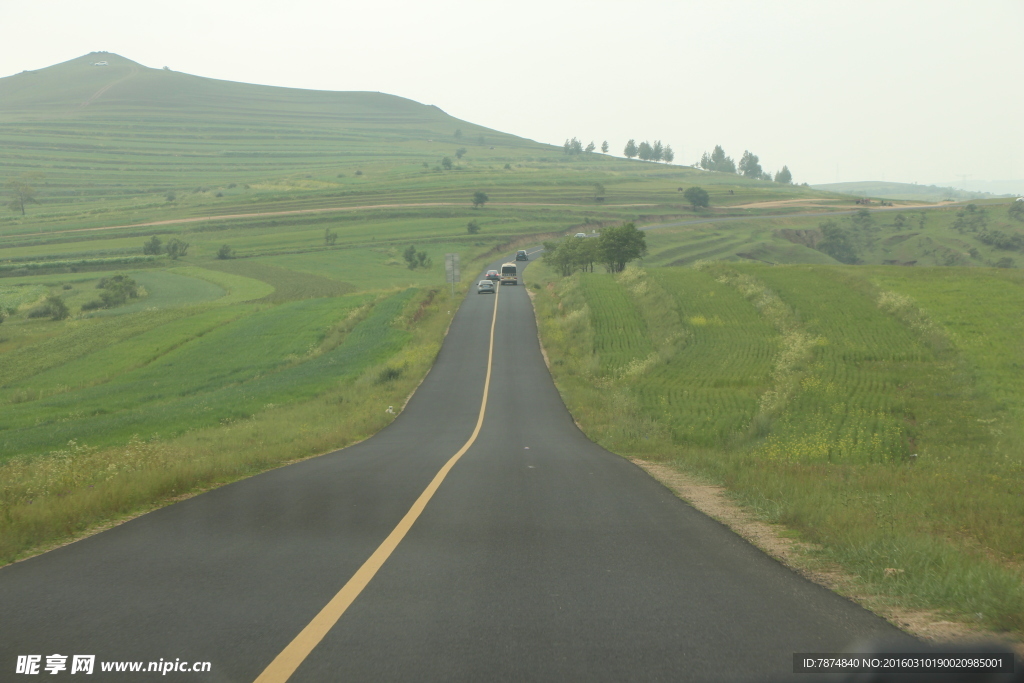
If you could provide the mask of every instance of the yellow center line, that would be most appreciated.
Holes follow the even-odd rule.
[[[490,335],[487,366],[482,401],[476,425],[469,439],[454,456],[447,461],[395,528],[367,560],[332,599],[271,663],[256,679],[255,683],[285,683],[310,653],[321,641],[372,579],[404,538],[454,465],[464,455],[477,439],[483,424],[487,405],[493,358],[494,340],[498,306],[498,292],[501,288],[496,288]]]

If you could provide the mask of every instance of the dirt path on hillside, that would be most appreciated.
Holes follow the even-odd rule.
[[[735,208],[765,208],[777,206],[788,206],[797,205],[819,207],[833,207],[838,200],[823,200],[815,198],[810,198],[806,199],[799,199],[781,200],[734,205],[720,208],[732,209]]]
[[[832,200],[825,200],[814,198],[782,200],[735,205],[720,207],[725,209],[746,208],[767,208],[781,206],[820,207],[827,208],[834,208],[840,205],[840,202],[849,201],[840,199]],[[884,208],[892,209],[899,208],[915,209],[920,208],[931,208],[950,205],[948,203],[932,204],[912,204],[904,203],[886,207],[871,205],[862,205],[862,208],[871,208],[875,209]],[[896,202],[907,200],[892,200]]]
[[[110,83],[96,91],[93,95],[79,105],[79,108],[87,107],[113,87],[130,79],[136,76],[139,71],[138,67],[132,66],[130,72],[125,76],[115,81]]]
[[[385,204],[293,210],[273,212],[262,212],[205,216],[111,226],[30,233],[24,233],[17,236],[35,236],[134,228],[181,224],[207,221],[262,217],[351,211],[388,208],[412,208],[454,206],[465,206],[465,203],[445,202],[434,203]],[[491,202],[490,206],[579,206],[575,204],[551,203],[541,203]],[[638,207],[655,206],[655,204],[609,204],[603,206],[618,207]]]

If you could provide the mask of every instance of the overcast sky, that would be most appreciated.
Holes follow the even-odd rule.
[[[463,2],[444,0],[349,1],[157,0],[0,0],[0,77],[47,66],[95,51],[111,51],[146,65],[228,80],[313,89],[381,91],[436,105],[458,118],[540,141],[560,144],[568,137],[607,142],[618,155],[629,138],[672,144],[678,164],[691,164],[718,143],[737,160],[749,148],[769,171],[788,165],[798,183],[872,180],[935,183],[966,176],[975,180],[1024,179],[1024,0],[746,1],[614,1],[532,0]]]

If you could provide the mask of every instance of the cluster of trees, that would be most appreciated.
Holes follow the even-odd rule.
[[[647,250],[644,233],[636,228],[634,223],[625,223],[620,226],[605,229],[598,238],[586,238],[568,237],[559,242],[544,242],[545,254],[544,259],[562,275],[567,276],[579,270],[593,271],[595,263],[603,264],[609,272],[621,272],[628,262],[646,256]]]
[[[409,269],[413,270],[420,267],[424,268],[428,268],[432,265],[432,261],[424,251],[417,251],[414,245],[410,245],[407,249],[403,251],[403,257],[406,262]]]
[[[967,205],[957,213],[952,228],[962,234],[972,232],[979,241],[996,249],[1008,251],[1024,251],[1024,234],[1018,233],[1009,233],[996,229],[988,229],[989,216],[987,211],[972,203]],[[1024,207],[1023,203],[1014,202],[1010,209],[1009,215],[1020,220],[1024,220],[1024,208],[1015,211],[1015,207]]]
[[[748,150],[745,150],[738,167],[732,158],[728,156],[720,145],[716,145],[714,149],[710,154],[705,152],[698,163],[700,167],[707,170],[729,173],[737,173],[748,178],[777,182],[781,184],[792,184],[792,174],[785,164],[774,176],[764,170],[760,164],[759,157]]]
[[[143,244],[143,253],[149,255],[157,255],[165,253],[173,260],[186,255],[190,244],[178,238],[173,238],[164,245],[160,239],[154,235],[148,241]]]
[[[453,137],[457,140],[463,140],[463,133],[460,129],[456,129],[453,134]],[[487,141],[484,135],[479,135],[475,142],[481,145],[486,145]]]
[[[861,262],[860,254],[863,250],[872,248],[877,240],[882,227],[877,225],[871,212],[866,209],[861,209],[842,224],[833,219],[829,219],[819,224],[820,240],[812,246],[818,250],[845,264],[856,264]]]
[[[1024,222],[1024,202],[1018,201],[1013,201],[1008,209],[1008,217],[1015,220]]]
[[[442,158],[440,166],[445,170],[452,170],[454,163],[450,157],[446,156]],[[467,152],[466,148],[460,148],[455,151],[455,156],[457,160],[461,160],[462,158]],[[425,167],[426,163],[424,163]]]
[[[578,138],[574,137],[565,141],[563,145],[563,150],[565,154],[572,155],[579,155],[584,153],[589,154],[593,153],[597,148],[593,140],[584,147],[581,141]],[[607,153],[609,148],[608,142],[604,140],[600,148],[603,153]]]
[[[336,244],[338,236],[338,232],[333,231],[329,228],[325,228],[324,238],[325,246],[332,246]]]
[[[674,159],[674,153],[670,145],[662,145],[661,141],[657,140],[652,144],[646,141],[637,144],[632,138],[627,143],[624,149],[624,156],[631,159],[637,157],[646,161],[663,161],[670,164]]]
[[[130,299],[139,297],[139,286],[133,278],[123,274],[119,274],[109,277],[102,278],[96,287],[101,290],[99,299],[88,302],[81,307],[83,311],[105,308],[110,309],[125,303]]]

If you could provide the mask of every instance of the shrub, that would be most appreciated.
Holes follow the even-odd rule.
[[[386,368],[381,369],[377,376],[376,383],[379,384],[383,384],[398,379],[402,374],[402,368],[384,367]]]
[[[233,258],[233,251],[230,246],[225,244],[218,249],[217,256],[218,259],[225,260]]]
[[[30,318],[36,318],[49,317],[53,320],[64,320],[69,316],[70,312],[62,298],[55,294],[50,294],[42,304],[31,309],[27,315]]]
[[[471,221],[467,224],[467,232],[470,234],[476,234],[480,232],[480,227],[475,220]]]
[[[171,259],[175,260],[181,256],[185,256],[190,245],[182,240],[177,238],[173,238],[168,243],[166,249],[167,253]]]
[[[360,170],[357,170],[355,173],[356,176],[362,176],[363,174],[364,173]]]
[[[155,234],[152,238],[143,244],[143,253],[149,255],[157,255],[163,253],[163,247],[162,242]]]

